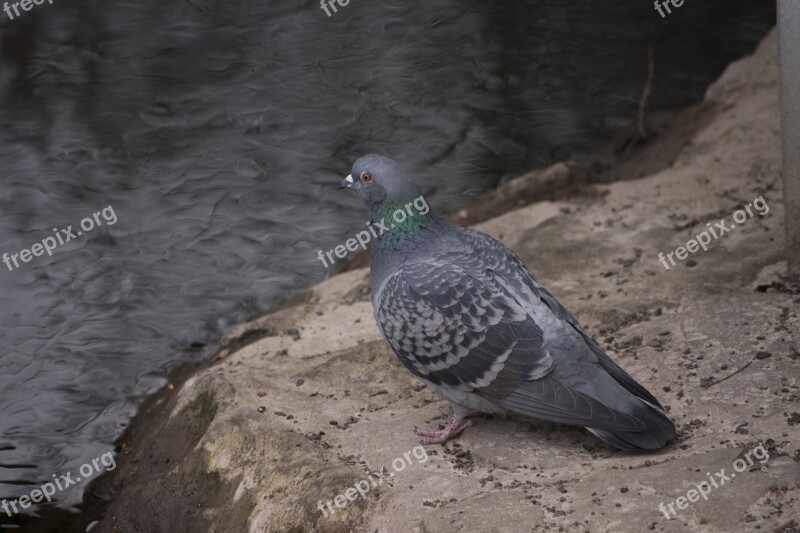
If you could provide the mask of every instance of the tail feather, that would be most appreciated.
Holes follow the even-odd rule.
[[[586,337],[588,345],[596,356],[601,367],[607,372],[621,385],[632,394],[661,409],[664,409],[657,399],[644,387],[620,367],[590,338]]]
[[[653,450],[661,448],[676,436],[676,429],[673,423],[661,410],[640,401],[641,405],[631,414],[644,423],[647,429],[639,432],[614,431],[585,427],[591,432],[605,442],[622,450],[631,451]]]
[[[552,375],[523,383],[503,398],[485,398],[507,411],[543,420],[585,427],[603,441],[622,450],[631,451],[651,450],[661,448],[676,435],[675,426],[660,408],[632,394],[606,373],[605,379],[601,376],[595,376],[596,384],[605,386],[595,387],[592,395],[573,386],[568,386]]]

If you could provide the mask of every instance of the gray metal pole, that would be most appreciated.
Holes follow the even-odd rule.
[[[800,0],[778,0],[779,63],[780,73],[780,90],[783,166],[782,170],[784,187],[786,239],[788,270],[790,274],[800,275]]]

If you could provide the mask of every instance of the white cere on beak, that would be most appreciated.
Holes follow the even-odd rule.
[[[348,175],[344,180],[351,184],[353,183],[353,180],[352,175]]]

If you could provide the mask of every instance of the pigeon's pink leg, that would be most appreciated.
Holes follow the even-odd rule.
[[[449,439],[457,435],[465,429],[473,425],[472,421],[459,418],[453,416],[442,430],[433,430],[415,429],[415,434],[424,438],[422,443],[427,445],[444,443]]]

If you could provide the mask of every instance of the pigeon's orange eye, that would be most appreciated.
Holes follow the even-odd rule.
[[[370,183],[373,179],[370,173],[366,172],[363,172],[360,177],[361,181],[365,183]]]

